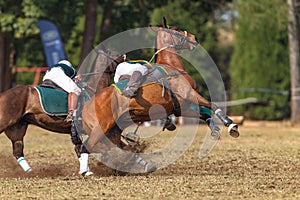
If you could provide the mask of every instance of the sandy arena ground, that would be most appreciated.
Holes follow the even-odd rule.
[[[11,143],[3,132],[0,136],[0,164],[0,199],[114,199],[224,199],[300,199],[300,127],[292,127],[287,123],[283,122],[277,123],[269,122],[245,122],[240,128],[241,136],[237,139],[231,138],[223,127],[221,139],[207,157],[203,159],[199,159],[199,152],[208,128],[203,125],[198,127],[190,125],[181,127],[176,130],[185,132],[186,136],[180,136],[183,140],[196,130],[196,135],[192,143],[179,159],[162,169],[150,174],[115,175],[115,171],[98,162],[93,156],[90,161],[90,166],[95,175],[84,179],[77,174],[79,167],[69,136],[50,132],[36,127],[30,126],[25,139],[25,156],[33,169],[31,173],[25,173],[12,155]],[[151,151],[172,141],[177,132],[159,132],[159,127],[141,127],[140,133],[158,133],[147,139],[149,147],[146,151]]]

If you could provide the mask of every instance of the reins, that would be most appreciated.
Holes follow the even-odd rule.
[[[153,55],[149,61],[150,64],[152,61],[158,53],[168,48],[175,48],[175,46],[173,45],[169,45],[167,46],[166,46],[156,51]]]

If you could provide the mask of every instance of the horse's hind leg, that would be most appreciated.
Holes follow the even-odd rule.
[[[238,125],[234,123],[233,122],[225,113],[224,111],[214,104],[212,104],[212,107],[215,114],[222,122],[224,125],[228,127],[228,131],[231,136],[236,138],[239,137]]]
[[[218,140],[220,138],[220,134],[221,135],[219,126],[215,123],[211,115],[211,111],[207,108],[202,106],[201,105],[199,109],[200,113],[200,119],[201,119],[206,122],[206,123],[210,129],[211,131],[211,137],[216,140]]]
[[[199,105],[211,109],[215,114],[221,121],[224,125],[228,127],[228,131],[231,136],[236,138],[237,137],[239,136],[238,125],[233,123],[233,122],[225,113],[225,112],[216,105],[210,102],[205,99],[200,95],[196,92],[193,93],[195,94]]]
[[[12,126],[11,126],[5,130],[5,133],[10,140],[11,140],[13,149],[13,154],[24,171],[28,172],[32,170],[28,163],[27,162],[24,157],[23,148],[24,150],[24,144],[23,139],[26,133],[26,132],[28,125],[26,124],[18,123]]]

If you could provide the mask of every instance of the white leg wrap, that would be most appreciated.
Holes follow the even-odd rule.
[[[79,159],[80,165],[80,169],[79,173],[82,174],[90,171],[89,168],[88,164],[89,156],[87,153],[82,153]]]
[[[220,113],[218,112],[222,112],[222,110],[221,109],[217,109],[216,111],[215,109],[215,114]]]
[[[33,170],[32,169],[29,165],[25,158],[23,157],[19,157],[21,158],[18,158],[17,162],[18,160],[18,162],[25,172],[29,172]]]

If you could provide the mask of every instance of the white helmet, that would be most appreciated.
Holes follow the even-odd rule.
[[[59,64],[64,64],[72,68],[73,68],[72,64],[67,60],[62,60],[57,63]]]

